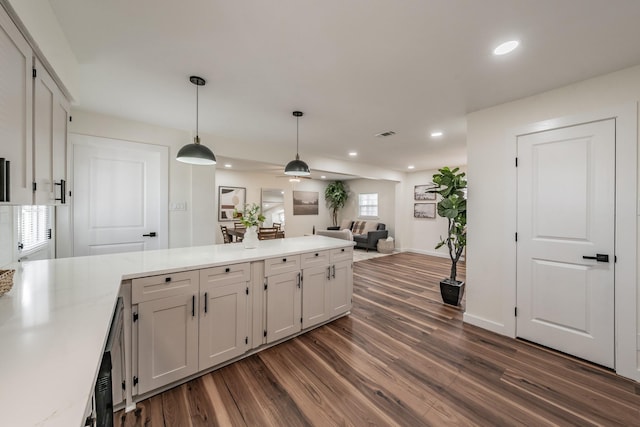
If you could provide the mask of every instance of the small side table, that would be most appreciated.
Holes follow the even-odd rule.
[[[383,240],[382,239],[378,241],[377,246],[377,250],[379,253],[388,254],[392,253],[394,249],[394,241],[391,241]]]

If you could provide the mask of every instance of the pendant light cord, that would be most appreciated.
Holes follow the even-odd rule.
[[[196,138],[200,137],[199,136],[198,128],[199,114],[199,85],[196,84]]]
[[[300,159],[299,158],[299,118],[297,115],[296,120],[297,125],[296,144],[296,160]]]

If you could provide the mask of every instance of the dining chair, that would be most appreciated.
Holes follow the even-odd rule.
[[[270,227],[261,227],[258,232],[258,236],[259,240],[275,239],[278,230],[276,228]]]
[[[275,228],[279,230],[281,229],[281,223],[275,223],[274,221],[273,226],[273,228]]]
[[[223,225],[220,225],[223,237],[223,240],[225,244],[233,242],[231,237],[228,233],[227,231],[227,227]]]

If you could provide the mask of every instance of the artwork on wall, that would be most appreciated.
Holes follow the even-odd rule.
[[[233,221],[233,213],[235,209],[242,211],[246,202],[246,189],[241,187],[235,187],[219,186],[219,193],[218,204],[219,208],[218,217],[218,221]]]
[[[434,189],[436,185],[432,183],[423,185],[418,185],[414,186],[414,200],[436,200],[436,194],[427,191]]]
[[[436,217],[436,203],[414,203],[414,218],[425,218],[432,219]]]
[[[293,191],[293,215],[318,215],[319,192],[307,191]]]

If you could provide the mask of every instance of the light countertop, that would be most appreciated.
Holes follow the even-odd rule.
[[[217,245],[106,255],[25,262],[7,266],[16,270],[13,289],[0,298],[0,424],[8,426],[55,426],[70,427],[84,425],[84,412],[93,389],[120,286],[121,280],[258,260],[292,254],[352,246],[352,242],[320,236],[301,237],[261,241],[257,249],[244,249],[242,244]]]

